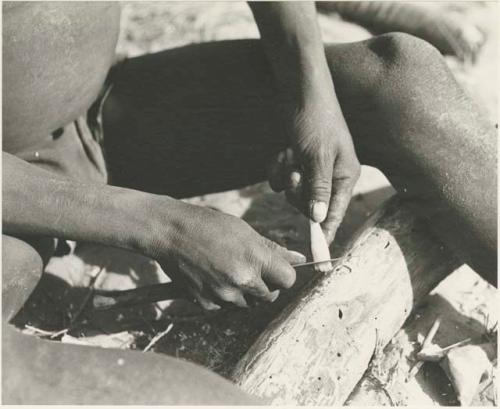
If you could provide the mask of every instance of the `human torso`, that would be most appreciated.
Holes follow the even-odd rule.
[[[119,6],[117,2],[13,2],[3,3],[3,150],[14,153],[46,137],[58,128],[65,125],[78,117],[90,106],[97,96],[113,60],[119,31]]]

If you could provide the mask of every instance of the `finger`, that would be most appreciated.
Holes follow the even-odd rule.
[[[234,304],[242,308],[248,308],[248,305],[241,291],[238,289],[231,287],[219,287],[213,289],[213,291],[217,297],[226,302]]]
[[[203,284],[200,277],[202,277],[203,273],[199,271],[196,267],[183,261],[179,261],[178,264],[179,271],[182,273],[182,276],[189,285],[199,290],[203,289]]]
[[[265,243],[268,248],[279,253],[281,257],[282,257],[291,264],[298,264],[306,262],[306,256],[301,253],[296,251],[290,250],[266,238],[263,238]]]
[[[211,300],[209,295],[203,289],[203,284],[199,279],[195,272],[195,268],[182,261],[178,261],[174,263],[169,263],[170,268],[168,274],[172,273],[171,276],[172,280],[178,283],[186,290],[187,294],[192,296],[204,310],[213,311],[220,309],[222,307]]]
[[[272,159],[269,165],[268,172],[268,178],[269,184],[272,190],[276,192],[280,192],[284,190],[286,186],[286,181],[287,177],[285,161],[285,151],[280,151],[276,157]]]
[[[213,311],[218,310],[222,307],[203,295],[197,290],[193,288],[190,291],[203,309],[209,311]]]
[[[301,170],[295,169],[289,173],[287,180],[287,184],[286,188],[292,191],[297,192],[301,191],[302,187],[301,180],[302,182],[302,175],[300,171]]]
[[[267,286],[262,279],[256,279],[253,286],[245,290],[245,294],[246,293],[252,296],[269,302],[273,302],[279,294],[275,294],[275,292],[271,292]]]
[[[306,256],[299,252],[291,250],[285,249],[287,248],[281,248],[284,250],[281,252],[281,256],[288,262],[292,265],[304,263],[307,261]]]
[[[259,305],[259,302],[265,302],[272,303],[277,300],[280,294],[280,290],[275,290],[269,293],[272,295],[267,299],[260,298],[249,295],[248,294],[245,298],[247,299],[248,304],[252,307]]]
[[[288,261],[282,256],[285,254],[280,246],[273,242],[268,240],[266,243],[267,250],[263,256],[262,263],[261,276],[265,283],[271,288],[282,288],[286,289],[291,287],[294,283],[296,278],[296,273],[294,269]]]
[[[354,184],[351,179],[340,179],[333,182],[333,192],[330,203],[328,214],[326,219],[322,226],[328,245],[332,243],[336,235],[338,229],[344,217],[350,201]]]
[[[302,177],[301,171],[293,167],[287,177],[285,192],[286,200],[300,211],[302,212],[307,211],[305,213],[308,217],[307,206],[305,205],[303,192]]]
[[[171,259],[167,260],[163,260],[159,261],[160,266],[166,275],[170,278],[171,282],[176,284],[179,289],[179,298],[186,298],[190,299],[194,294],[192,290],[196,288],[196,286],[181,270],[179,266],[180,263],[177,260]]]
[[[302,187],[302,172],[300,169],[299,165],[295,163],[293,155],[291,149],[286,149],[286,156],[285,164],[286,168],[285,194],[287,201],[295,207],[302,212],[308,207],[304,205]],[[304,213],[307,215],[307,212]]]
[[[307,179],[305,189],[308,194],[309,217],[314,221],[320,223],[324,221],[327,215],[328,207],[330,200],[333,170],[333,155],[328,154],[314,157],[308,161],[306,168]]]
[[[285,195],[287,202],[297,209],[307,217],[309,217],[309,212],[307,204],[307,201],[304,200],[304,196],[302,186],[300,186],[296,189],[290,188],[285,188]]]

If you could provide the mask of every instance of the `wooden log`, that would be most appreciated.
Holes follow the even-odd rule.
[[[329,405],[343,404],[365,371],[376,349],[384,347],[403,324],[415,304],[456,267],[457,262],[437,239],[429,232],[425,223],[418,219],[398,197],[390,200],[368,220],[352,243],[346,255],[335,264],[333,272],[321,276],[307,285],[302,291],[263,332],[237,365],[232,375],[233,381],[247,392],[268,399],[274,404]]]

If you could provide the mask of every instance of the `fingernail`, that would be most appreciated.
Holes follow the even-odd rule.
[[[296,171],[292,171],[290,174],[290,184],[292,188],[297,188],[300,183],[301,179],[301,175],[300,173]]]
[[[215,311],[220,309],[221,307],[220,305],[216,304],[209,300],[201,298],[197,298],[198,301],[202,308],[208,311]]]
[[[276,290],[272,292],[271,291],[271,295],[270,302],[274,302],[279,296],[280,294],[280,290]]]
[[[324,221],[327,215],[327,207],[326,203],[322,202],[314,202],[312,203],[311,212],[311,216],[314,221],[318,223],[320,223]]]

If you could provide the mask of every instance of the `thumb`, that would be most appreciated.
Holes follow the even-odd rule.
[[[315,222],[320,223],[324,221],[327,215],[328,209],[328,204],[330,200],[332,186],[333,164],[333,158],[326,158],[313,158],[309,160],[309,164],[306,168],[307,174],[308,174],[306,190],[309,194],[308,196],[309,214],[310,218]]]

